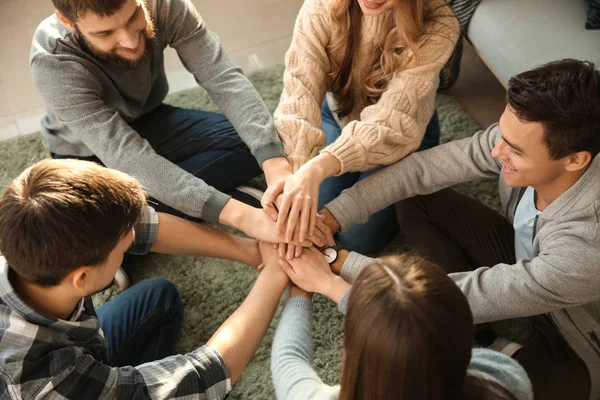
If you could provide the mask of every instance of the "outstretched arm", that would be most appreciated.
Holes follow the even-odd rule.
[[[223,258],[242,262],[256,268],[261,262],[258,246],[255,240],[234,235],[197,223],[171,215],[157,212],[159,223],[155,242],[150,251],[169,254],[193,255]]]
[[[265,266],[247,297],[242,304],[221,326],[208,342],[209,345],[216,349],[223,358],[233,384],[237,380],[259,346],[270,324],[278,305],[280,297],[289,280],[277,263],[277,253],[271,244],[261,243],[260,248]]]

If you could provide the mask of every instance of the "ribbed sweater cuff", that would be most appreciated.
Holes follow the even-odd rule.
[[[352,289],[351,285],[347,290],[338,304],[337,308],[339,312],[345,315],[347,311],[347,306],[350,293]]]
[[[221,212],[227,202],[230,198],[232,197],[219,191],[214,189],[212,193],[204,205],[203,210],[201,217],[205,221],[213,223],[217,223]]]
[[[343,233],[351,227],[355,225],[367,221],[361,221],[361,206],[356,200],[345,191],[343,191],[338,197],[325,205],[325,206],[339,223],[340,227],[339,231]]]
[[[353,137],[342,135],[333,143],[323,149],[320,153],[328,153],[336,157],[339,161],[341,165],[340,171],[337,176],[341,175],[348,171],[354,171],[363,169],[366,164],[366,152],[362,144],[356,141]]]
[[[288,298],[283,312],[285,313],[294,312],[291,310],[301,310],[306,311],[312,314],[313,310],[313,304],[312,300],[304,296],[294,296],[289,298]]]
[[[377,261],[377,259],[368,257],[355,252],[350,252],[344,263],[340,272],[340,275],[346,282],[353,283],[362,270],[367,266]]]
[[[284,151],[283,147],[280,142],[275,143],[270,143],[266,145],[260,147],[256,150],[254,155],[258,163],[261,168],[264,161],[271,158],[280,157],[286,157],[285,151]]]

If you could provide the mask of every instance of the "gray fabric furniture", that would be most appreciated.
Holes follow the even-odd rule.
[[[572,58],[591,61],[600,67],[600,30],[585,30],[586,8],[584,0],[482,0],[472,16],[467,32],[467,37],[490,68],[505,86],[511,76],[550,61],[566,58]]]

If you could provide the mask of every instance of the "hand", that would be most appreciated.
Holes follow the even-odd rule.
[[[305,250],[301,256],[291,260],[279,259],[279,264],[295,285],[306,291],[319,293],[328,297],[337,303],[342,299],[350,285],[340,277],[333,274],[323,254],[313,247]]]
[[[240,242],[240,248],[246,255],[247,260],[245,263],[256,269],[260,271],[259,267],[262,265],[262,256],[259,249],[259,242],[255,240],[239,237],[235,236]]]
[[[311,168],[310,164],[305,164],[296,173],[268,189],[263,197],[262,204],[266,211],[272,216],[273,212],[269,207],[282,192],[283,194],[277,219],[276,229],[279,234],[285,234],[286,242],[299,241],[303,241],[314,234],[316,219],[318,195],[319,187],[323,179],[315,168]],[[299,224],[298,237],[294,237],[297,224]]]
[[[276,223],[268,218],[268,217],[261,209],[252,207],[235,199],[229,199],[220,213],[218,222],[238,229],[251,237],[273,243],[285,243],[284,237],[276,234],[275,229]]]
[[[322,217],[322,221],[324,225],[328,227],[331,233],[335,233],[339,231],[340,229],[340,225],[336,218],[331,213],[327,208],[323,208],[319,213]]]
[[[283,191],[283,186],[285,182],[292,174],[292,170],[287,159],[284,157],[275,157],[264,161],[262,165],[268,187],[265,196],[275,199],[264,206],[264,210],[275,222],[277,218],[277,209],[279,208],[281,200],[281,195]],[[277,208],[273,207],[274,202]]]
[[[289,297],[297,297],[301,296],[306,297],[310,299],[312,299],[313,293],[310,293],[302,289],[295,285],[295,284],[291,283],[289,286]]]
[[[309,237],[309,241],[312,242],[311,246],[303,246],[292,243],[275,244],[274,247],[278,248],[279,257],[290,259],[300,257],[304,247],[312,247],[312,245],[319,247],[330,246],[335,246],[335,242],[328,226],[323,222],[324,218],[321,214],[317,214],[316,228],[313,236]],[[296,227],[295,236],[297,236],[298,224]]]
[[[281,279],[287,281],[290,279],[281,268],[278,263],[278,256],[277,252],[270,243],[260,241],[258,245],[259,250],[262,257],[262,264],[257,267],[258,271],[262,273],[272,274],[275,279]]]
[[[309,292],[323,293],[324,288],[335,276],[332,271],[323,254],[313,247],[304,250],[300,257],[289,260],[279,258],[279,263],[282,268],[294,283],[301,288]]]

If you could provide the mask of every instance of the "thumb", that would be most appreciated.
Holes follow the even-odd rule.
[[[275,200],[279,194],[283,192],[285,181],[282,180],[273,185],[269,186],[265,192],[261,200],[261,203],[264,208],[272,204]]]
[[[293,275],[294,277],[295,273],[292,266],[291,265],[288,261],[282,258],[281,257],[278,261],[280,266],[287,275],[293,280],[292,277]]]

